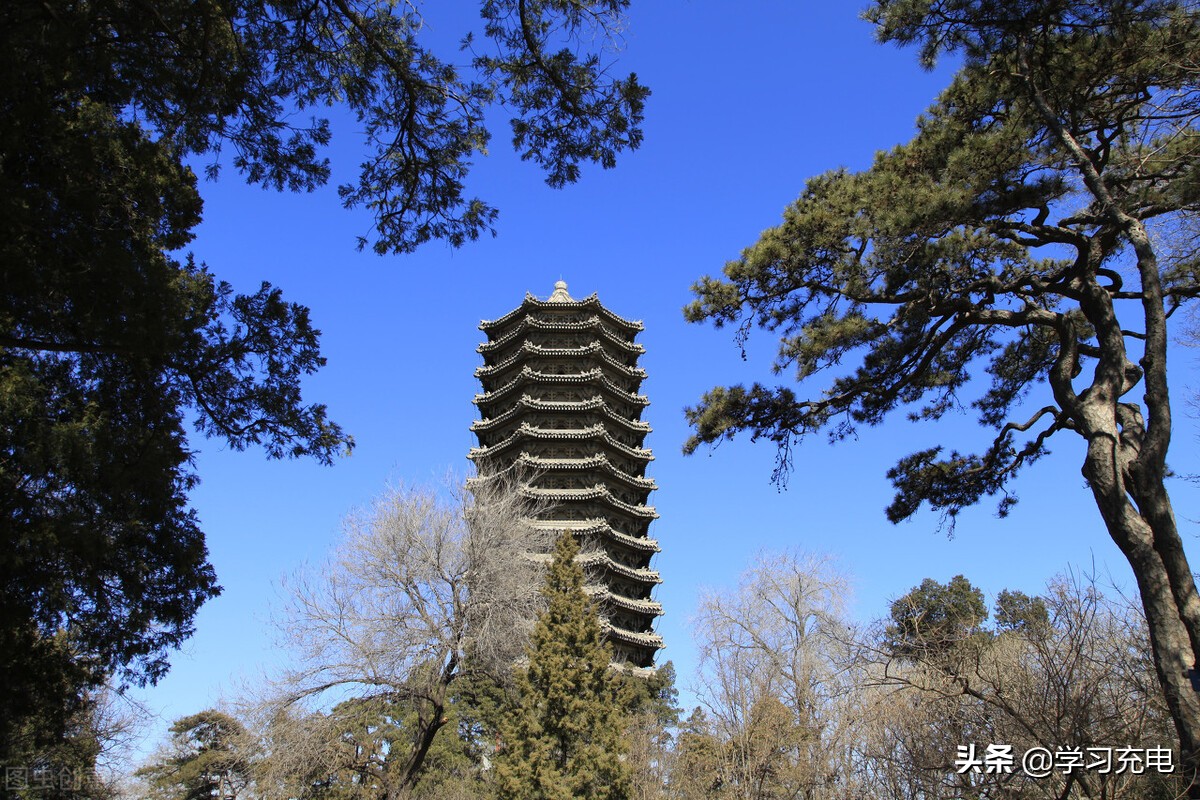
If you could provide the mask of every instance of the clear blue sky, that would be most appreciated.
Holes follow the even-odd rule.
[[[767,380],[774,343],[764,332],[751,339],[750,360],[743,362],[729,332],[684,323],[681,310],[697,277],[716,272],[774,223],[810,176],[837,167],[864,168],[876,152],[912,137],[915,119],[948,80],[949,71],[921,72],[913,52],[875,44],[855,4],[764,0],[740,5],[710,0],[634,0],[618,71],[635,70],[650,88],[643,148],[621,157],[615,170],[585,169],[581,182],[558,192],[546,187],[538,170],[512,155],[502,126],[470,179],[469,190],[500,207],[499,236],[454,250],[436,242],[407,257],[381,257],[354,251],[354,239],[370,227],[365,215],[342,210],[332,186],[309,195],[280,195],[243,186],[230,169],[218,183],[204,183],[205,219],[192,249],[220,277],[249,292],[266,279],[311,309],[329,365],[305,385],[308,399],[322,402],[359,443],[353,455],[327,469],[308,462],[269,462],[258,452],[232,453],[215,441],[193,440],[201,485],[192,494],[224,593],[200,610],[194,635],[159,686],[137,694],[161,717],[145,747],[151,747],[172,719],[210,706],[278,658],[269,621],[281,575],[322,558],[336,540],[343,515],[380,493],[388,481],[430,482],[452,470],[467,474],[480,319],[501,317],[529,292],[545,297],[561,277],[577,299],[595,292],[613,312],[643,321],[650,448],[656,453],[648,471],[661,488],[650,497],[662,517],[650,528],[664,549],[653,564],[665,578],[656,595],[667,610],[658,627],[685,687],[697,661],[688,624],[701,587],[732,586],[757,552],[794,546],[834,555],[855,583],[855,616],[864,621],[886,614],[887,603],[927,577],[944,581],[961,572],[991,596],[1003,587],[1039,592],[1048,578],[1072,565],[1129,581],[1127,567],[1104,531],[1079,472],[1081,443],[1064,437],[1014,485],[1021,499],[1008,520],[995,520],[989,506],[962,515],[954,541],[937,534],[934,514],[894,527],[882,515],[892,491],[884,475],[898,457],[938,441],[972,449],[984,440],[969,416],[932,427],[911,425],[900,417],[833,448],[817,438],[796,452],[795,472],[785,492],[770,484],[772,446],[739,441],[685,459],[680,448],[688,434],[681,410],[714,384]],[[353,174],[361,154],[352,124],[335,127],[334,185]],[[1181,412],[1171,462],[1179,473],[1200,473],[1194,451],[1197,422]],[[1176,480],[1172,492],[1186,540],[1193,543],[1200,514],[1200,487]],[[1192,350],[1172,353],[1175,391],[1195,385]],[[452,21],[431,20],[433,35],[452,43],[463,33]]]

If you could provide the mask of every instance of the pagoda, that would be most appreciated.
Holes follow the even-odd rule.
[[[649,562],[660,546],[648,536],[648,524],[659,515],[646,502],[656,484],[644,474],[653,454],[641,445],[651,428],[639,418],[649,401],[637,391],[646,373],[636,365],[645,348],[633,341],[643,324],[621,318],[604,307],[595,294],[581,300],[572,299],[561,279],[546,301],[527,294],[521,306],[498,319],[479,324],[488,340],[477,348],[485,363],[475,371],[483,390],[474,398],[481,417],[471,425],[479,444],[468,453],[481,479],[515,467],[530,478],[521,491],[543,508],[533,524],[554,531],[571,531],[581,543],[580,559],[589,575],[589,590],[600,612],[603,630],[614,651],[614,663],[635,668],[649,668],[663,641],[651,628],[663,609],[650,595],[661,579]]]

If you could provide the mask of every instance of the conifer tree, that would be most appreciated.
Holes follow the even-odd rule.
[[[612,652],[603,640],[595,610],[584,591],[583,569],[574,560],[580,548],[567,532],[559,539],[543,590],[547,605],[535,628],[530,646],[528,669],[518,676],[514,705],[500,727],[501,746],[496,763],[497,796],[502,800],[567,800],[571,798],[590,798],[594,800],[622,800],[628,796],[629,773],[621,757],[625,748],[621,736],[625,721],[617,697],[615,675],[608,670]]]
[[[469,173],[488,145],[494,104],[509,111],[513,144],[522,159],[541,165],[554,188],[576,181],[586,162],[612,168],[619,153],[639,146],[646,87],[609,73],[608,33],[617,34],[628,0],[483,0],[475,4],[479,38],[466,55],[437,45],[419,2],[213,0],[91,0],[81,3],[10,0],[0,4],[0,358],[0,670],[0,763],[24,764],[66,739],[88,696],[107,684],[152,684],[166,674],[169,653],[191,635],[198,608],[220,590],[189,495],[195,484],[196,431],[236,450],[261,447],[272,458],[308,456],[326,464],[353,446],[352,438],[303,392],[303,379],[326,363],[308,310],[266,283],[243,294],[185,253],[202,219],[202,191],[195,170],[215,178],[223,163],[253,184],[281,190],[315,190],[334,175],[325,151],[332,134],[322,106],[356,118],[364,133],[362,169],[337,191],[346,206],[363,208],[377,223],[357,244],[382,253],[407,253],[433,238],[459,246],[493,231],[498,211],[470,189]],[[456,17],[464,4],[437,3],[437,13]]]
[[[1167,352],[1182,309],[1200,299],[1200,272],[1193,227],[1200,209],[1200,69],[1200,5],[1193,0],[1022,0],[876,0],[865,13],[881,40],[918,46],[925,67],[944,54],[962,58],[959,70],[908,143],[877,155],[869,170],[837,170],[812,178],[777,226],[726,266],[724,278],[701,278],[687,318],[736,327],[739,345],[757,326],[781,337],[774,373],[793,373],[805,388],[760,384],[714,388],[687,414],[696,431],[684,450],[746,434],[779,446],[777,478],[786,477],[794,444],[823,430],[840,441],[898,414],[930,422],[971,408],[986,431],[970,448],[954,449],[940,425],[928,447],[906,455],[887,473],[897,492],[885,513],[893,523],[911,518],[926,504],[952,526],[960,511],[993,497],[1002,517],[1014,504],[1013,479],[1065,440],[1074,441],[1081,471],[1108,534],[1129,561],[1143,606],[1155,670],[1176,728],[1192,800],[1200,800],[1200,694],[1192,688],[1200,670],[1200,594],[1169,492],[1173,415]]]
[[[155,761],[136,772],[146,783],[146,800],[198,800],[238,798],[249,784],[255,749],[242,722],[214,708],[176,720],[170,729],[171,739],[169,744]]]

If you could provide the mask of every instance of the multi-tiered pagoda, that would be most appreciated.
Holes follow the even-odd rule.
[[[488,341],[477,348],[485,363],[476,372],[484,391],[475,398],[481,418],[471,426],[480,443],[469,454],[482,478],[517,465],[531,480],[522,490],[546,506],[534,524],[557,531],[572,530],[582,545],[581,559],[598,586],[592,590],[617,662],[634,667],[650,667],[663,640],[651,629],[662,608],[650,595],[660,577],[648,564],[660,546],[648,536],[648,525],[658,516],[646,500],[656,484],[644,474],[653,454],[641,446],[650,426],[639,419],[649,400],[637,393],[645,374],[636,362],[645,349],[634,341],[643,324],[621,318],[604,307],[594,294],[580,301],[572,298],[561,280],[546,301],[527,294],[520,307],[498,319],[480,323]]]

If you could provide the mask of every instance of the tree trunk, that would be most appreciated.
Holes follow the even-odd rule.
[[[421,776],[421,770],[434,739],[445,723],[445,691],[444,687],[439,697],[430,701],[428,708],[421,709],[418,713],[416,724],[417,728],[412,752],[401,771],[402,776],[394,791],[389,794],[388,800],[410,800]]]
[[[1051,379],[1058,400],[1088,444],[1083,470],[1108,532],[1127,559],[1137,582],[1147,623],[1156,673],[1180,741],[1180,758],[1189,798],[1200,800],[1200,697],[1192,687],[1190,673],[1200,662],[1200,602],[1164,483],[1171,432],[1171,413],[1166,370],[1166,315],[1157,259],[1142,223],[1113,206],[1111,195],[1080,150],[1079,165],[1098,203],[1106,207],[1113,223],[1107,232],[1097,232],[1079,254],[1080,308],[1093,328],[1100,350],[1091,387],[1077,395],[1069,383],[1078,369],[1077,343],[1091,337],[1067,321],[1059,336],[1065,345]],[[1109,289],[1098,284],[1098,268],[1125,236],[1135,251],[1142,290],[1143,353],[1138,365],[1131,362],[1126,347],[1127,332],[1121,326]],[[1145,414],[1141,406],[1121,400],[1139,384],[1144,388]]]
[[[1181,763],[1189,798],[1200,798],[1200,780],[1196,780],[1200,761],[1200,697],[1192,687],[1189,673],[1196,665],[1197,643],[1190,634],[1185,616],[1196,592],[1194,581],[1174,525],[1174,516],[1161,477],[1155,486],[1135,486],[1125,480],[1122,455],[1130,457],[1118,437],[1110,433],[1092,436],[1083,470],[1110,535],[1129,561],[1136,579],[1147,622],[1155,669],[1179,738]]]

